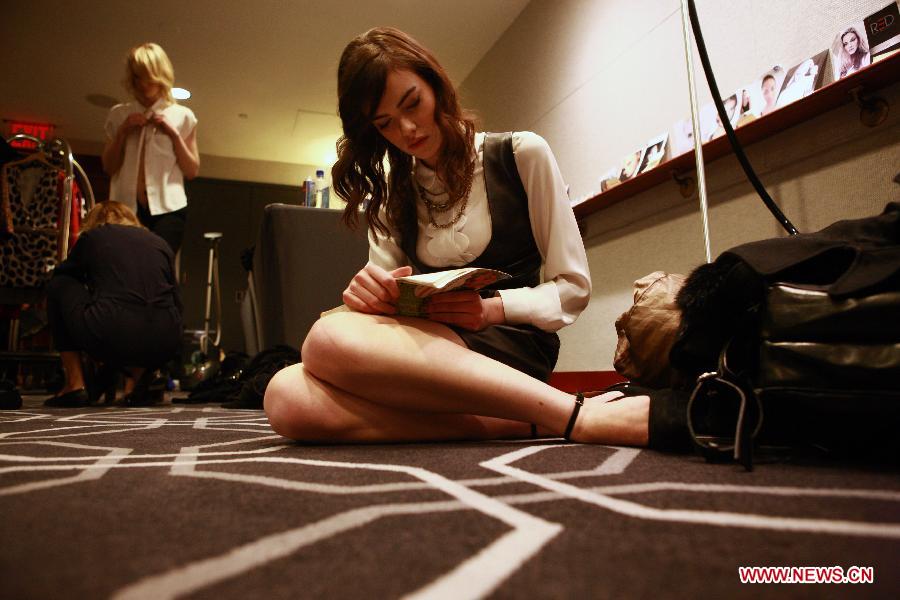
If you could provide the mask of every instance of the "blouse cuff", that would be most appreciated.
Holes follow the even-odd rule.
[[[555,332],[570,322],[565,319],[561,308],[558,289],[554,281],[548,281],[534,288],[519,288],[498,290],[503,303],[505,317],[508,324],[530,324],[545,331]]]

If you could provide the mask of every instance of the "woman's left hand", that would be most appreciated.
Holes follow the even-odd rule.
[[[452,291],[438,294],[431,297],[427,305],[428,318],[431,320],[457,326],[470,331],[480,331],[491,325],[505,323],[505,315],[501,296],[483,299],[477,291]]]
[[[179,135],[176,129],[168,122],[163,114],[159,113],[154,113],[148,118],[148,122],[171,138]]]

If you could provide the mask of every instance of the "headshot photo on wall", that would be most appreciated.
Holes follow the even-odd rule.
[[[700,107],[699,112],[701,142],[705,142],[712,140],[715,135],[717,130],[720,126],[717,112],[714,103],[710,102]],[[726,111],[728,108],[729,103],[726,103]]]
[[[866,17],[863,22],[866,37],[872,62],[876,62],[900,50],[900,8],[896,2],[891,2],[888,6]]]
[[[738,128],[758,118],[762,102],[761,96],[758,96],[759,82],[745,86],[738,92],[741,99],[737,118],[734,127]],[[754,98],[754,87],[757,91],[757,96]]]
[[[671,142],[670,144],[671,154],[673,158],[685,153],[693,150],[694,146],[692,121],[689,117],[675,122],[672,126],[670,138]]]
[[[824,69],[828,54],[828,49],[823,51],[803,61],[788,71],[785,78],[785,84],[778,97],[777,106],[782,107],[811,94],[822,86],[824,78]]]
[[[664,132],[650,140],[644,150],[642,159],[638,170],[638,174],[643,173],[652,169],[659,165],[663,160],[666,153],[668,137],[668,133]]]
[[[643,154],[643,148],[640,149],[628,154],[622,159],[618,177],[621,183],[637,175]]]
[[[868,41],[865,35],[864,21],[859,21],[842,28],[834,40],[831,47],[831,61],[834,80],[841,79],[858,71],[871,63]]]
[[[738,98],[743,96],[741,90],[723,99],[723,103],[729,122],[735,128],[738,114]],[[725,129],[721,121],[719,114],[714,105],[713,105],[715,126],[709,139],[714,139],[725,134]]]
[[[783,84],[785,76],[785,69],[780,65],[775,65],[765,73],[762,76],[755,85],[751,86],[751,98],[758,95],[761,102],[761,107],[759,111],[759,116],[764,116],[777,109],[777,100],[779,92]]]
[[[644,147],[628,154],[620,161],[619,165],[611,169],[601,176],[600,188],[602,193],[632,178],[638,174],[644,153]]]
[[[618,166],[608,169],[600,178],[600,187],[601,193],[609,190],[620,184],[619,175],[620,169]]]

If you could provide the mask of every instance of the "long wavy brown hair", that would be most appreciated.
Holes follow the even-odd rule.
[[[415,224],[413,158],[387,142],[377,130],[372,120],[385,89],[386,78],[391,70],[406,69],[415,73],[432,87],[435,97],[435,121],[442,133],[443,143],[436,170],[453,203],[460,202],[470,187],[474,169],[474,144],[475,122],[474,115],[460,106],[457,93],[446,72],[429,50],[404,32],[393,28],[374,28],[357,37],[348,44],[341,57],[338,72],[339,115],[342,121],[343,133],[337,143],[337,161],[331,170],[334,191],[348,203],[343,215],[344,222],[352,228],[358,224],[360,206],[368,200],[365,211],[370,230],[388,234],[388,226],[399,227],[403,224]],[[382,222],[379,212],[384,205],[388,223]],[[384,166],[385,154],[391,167],[387,175]]]

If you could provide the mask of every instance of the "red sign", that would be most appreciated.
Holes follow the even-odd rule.
[[[53,138],[55,127],[53,124],[41,123],[33,123],[13,121],[9,121],[10,125],[10,137],[19,134],[25,134],[37,138],[42,141],[47,141]],[[9,145],[19,148],[31,149],[35,148],[36,144],[30,140],[16,140]]]

